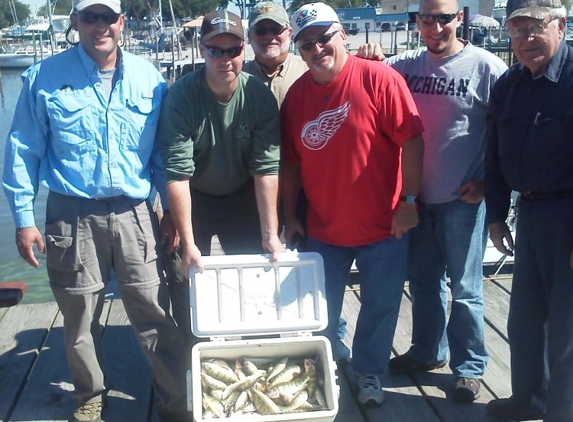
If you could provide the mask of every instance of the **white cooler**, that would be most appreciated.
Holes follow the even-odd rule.
[[[188,404],[196,422],[229,420],[238,421],[301,421],[332,422],[338,413],[339,390],[335,374],[336,365],[333,359],[329,340],[322,336],[312,336],[312,332],[326,328],[328,318],[326,305],[324,271],[322,257],[316,253],[285,252],[281,254],[278,263],[270,264],[268,255],[236,255],[203,257],[204,273],[190,273],[190,307],[192,332],[198,337],[209,338],[211,342],[200,342],[193,347],[191,353],[191,374],[189,382]],[[284,357],[317,357],[317,370],[324,374],[324,391],[327,405],[325,410],[242,417],[203,419],[202,402],[201,363],[207,359],[218,358],[233,361],[241,357],[279,358]],[[275,337],[259,338],[270,335]]]

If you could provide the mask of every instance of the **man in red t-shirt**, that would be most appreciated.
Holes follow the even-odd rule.
[[[353,365],[358,377],[358,400],[362,403],[384,401],[380,380],[389,359],[405,275],[407,254],[407,231],[416,225],[418,220],[415,199],[421,179],[423,147],[421,121],[414,102],[402,77],[385,64],[355,58],[346,52],[346,35],[334,10],[322,2],[302,6],[291,18],[294,40],[310,70],[292,85],[281,107],[282,152],[281,185],[285,216],[285,235],[288,243],[296,233],[302,236],[306,234],[295,213],[296,199],[301,183],[309,199],[308,222],[308,250],[319,252],[324,260],[329,324],[325,334],[335,344],[346,282],[354,259],[360,274],[362,304],[353,344]]]

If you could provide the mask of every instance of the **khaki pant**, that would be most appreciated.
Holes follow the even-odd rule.
[[[99,319],[102,311],[105,285],[109,282],[111,270],[115,270],[118,285],[127,314],[137,338],[153,370],[155,391],[159,399],[159,410],[177,414],[186,414],[186,366],[183,339],[169,312],[169,295],[163,279],[163,266],[157,243],[158,223],[149,202],[122,197],[106,200],[91,200],[57,194],[50,191],[47,207],[46,228],[47,261],[49,280],[56,300],[64,317],[65,345],[78,403],[101,401],[106,389],[104,380]]]

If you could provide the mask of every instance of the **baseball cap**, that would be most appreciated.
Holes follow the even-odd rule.
[[[291,26],[293,30],[293,41],[296,42],[299,35],[304,29],[315,26],[329,26],[335,23],[340,23],[339,17],[331,7],[322,2],[313,3],[304,5],[295,12],[291,18]]]
[[[114,13],[121,14],[121,4],[120,0],[73,0],[73,6],[74,10],[80,12],[89,7],[95,5],[101,5],[106,6],[111,9]]]
[[[201,28],[201,41],[207,41],[221,34],[231,34],[236,36],[242,40],[244,40],[244,32],[240,17],[235,14],[224,9],[222,9],[212,12],[211,12],[204,16]]]
[[[252,9],[249,16],[249,28],[251,28],[259,22],[266,19],[269,19],[275,22],[281,26],[289,25],[289,18],[287,13],[283,6],[277,3],[269,1],[264,1],[256,4]]]
[[[528,17],[539,20],[543,19],[551,13],[552,9],[558,9],[563,7],[560,0],[510,0],[507,2],[506,9],[507,21],[516,17]]]

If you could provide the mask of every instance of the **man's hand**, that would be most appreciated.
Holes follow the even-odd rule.
[[[265,252],[272,254],[271,262],[277,262],[279,254],[285,251],[284,247],[277,234],[273,234],[269,236],[263,236],[262,246]]]
[[[301,222],[297,219],[289,221],[285,221],[284,235],[286,242],[287,247],[292,250],[296,247],[296,237],[303,238],[307,235],[306,234]]]
[[[45,254],[46,252],[43,238],[39,230],[36,226],[16,229],[15,238],[17,248],[21,257],[31,266],[37,268],[39,263],[34,254],[33,249],[35,243],[40,253]]]
[[[383,54],[382,47],[377,43],[368,43],[360,46],[357,51],[356,56],[364,59],[373,60],[383,61],[385,59],[385,55]]]
[[[412,228],[414,228],[418,223],[418,217],[417,206],[415,203],[411,204],[401,201],[394,212],[392,220],[392,225],[391,232],[397,239],[401,239],[402,235]]]
[[[195,266],[197,268],[198,272],[203,273],[204,269],[201,259],[201,253],[198,247],[194,244],[186,247],[182,247],[181,256],[181,268],[183,273],[188,275],[191,267]]]
[[[478,181],[473,180],[461,186],[460,187],[457,192],[460,196],[460,200],[463,202],[473,204],[478,203],[482,201],[484,197],[484,183],[483,179]]]
[[[510,231],[508,227],[505,222],[495,222],[497,223],[492,223],[488,226],[490,234],[490,238],[497,250],[505,255],[513,256],[513,252],[515,248],[512,236]],[[572,258],[573,260],[573,253]]]
[[[161,230],[160,239],[160,243],[164,249],[168,253],[172,253],[179,244],[180,243],[180,239],[174,223],[169,212],[166,210],[164,213],[160,223]]]

